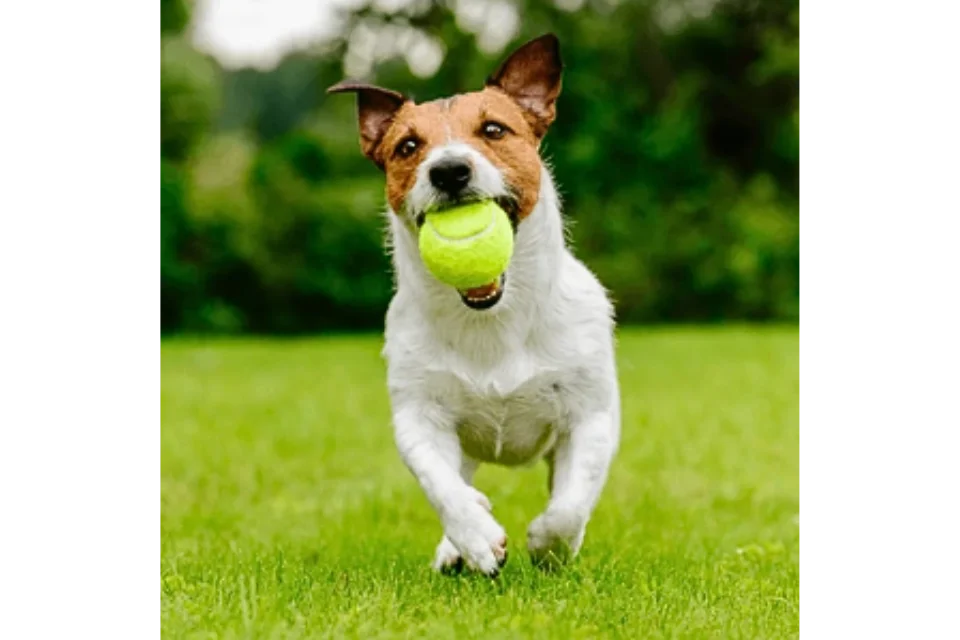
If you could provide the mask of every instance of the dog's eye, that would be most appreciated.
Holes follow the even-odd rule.
[[[399,142],[395,149],[395,153],[401,157],[407,158],[413,155],[419,149],[419,141],[415,138],[409,137]]]
[[[505,134],[507,130],[505,126],[493,121],[488,121],[483,124],[481,128],[481,132],[487,139],[501,139]]]

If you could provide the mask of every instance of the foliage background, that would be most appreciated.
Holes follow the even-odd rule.
[[[383,250],[383,176],[359,153],[353,99],[323,93],[349,71],[422,100],[477,88],[512,47],[549,30],[560,36],[566,68],[557,121],[546,138],[545,151],[561,189],[575,250],[611,291],[622,323],[798,320],[799,312],[799,0],[469,0],[354,3],[338,15],[338,32],[320,44],[286,57],[274,70],[227,70],[194,48],[189,37],[191,5],[183,0],[161,0],[161,328],[163,333],[296,333],[380,328],[392,287],[389,262]],[[435,72],[415,63],[424,48],[443,51],[443,62]]]

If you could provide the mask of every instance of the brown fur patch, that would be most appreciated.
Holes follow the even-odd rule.
[[[511,54],[501,66],[487,81],[487,86],[501,89],[521,106],[536,136],[541,139],[556,116],[555,104],[561,90],[562,63],[557,37],[549,33],[527,43]]]
[[[538,152],[539,144],[556,115],[555,104],[561,89],[562,64],[556,35],[546,34],[527,43],[514,52],[488,80],[483,90],[418,105],[396,92],[362,83],[346,81],[329,88],[329,93],[354,92],[358,94],[358,114],[363,152],[387,174],[387,199],[394,211],[400,211],[407,195],[415,184],[418,167],[432,148],[455,141],[468,144],[485,156],[502,174],[518,204],[518,218],[522,220],[533,210],[539,196],[541,164]],[[483,133],[483,125],[492,121],[506,128],[505,136],[493,140]],[[409,140],[415,140],[417,144],[414,153],[406,154],[397,151]]]
[[[387,179],[387,199],[394,211],[400,211],[406,195],[415,184],[417,168],[432,148],[456,141],[468,144],[485,156],[502,174],[518,200],[518,216],[521,220],[532,211],[539,197],[541,165],[538,153],[539,138],[531,125],[527,113],[503,91],[495,87],[487,87],[481,91],[459,95],[452,99],[440,100],[417,105],[411,102],[404,103],[394,115],[392,123],[382,139],[381,152]],[[493,120],[509,129],[501,139],[489,139],[482,134],[482,125]],[[419,148],[410,157],[404,157],[396,152],[397,146],[411,137],[419,140]]]

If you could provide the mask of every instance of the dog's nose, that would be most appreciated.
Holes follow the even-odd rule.
[[[470,165],[462,160],[449,160],[444,162],[439,163],[430,169],[429,174],[430,181],[434,187],[452,196],[457,194],[463,190],[470,180],[472,171]]]

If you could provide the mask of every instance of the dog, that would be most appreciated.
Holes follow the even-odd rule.
[[[489,499],[471,485],[474,473],[481,462],[513,466],[547,460],[550,497],[547,507],[528,527],[527,548],[535,565],[559,567],[577,555],[620,441],[620,402],[615,360],[613,307],[602,284],[567,248],[559,200],[549,168],[540,157],[540,145],[556,114],[562,71],[558,39],[550,33],[522,45],[489,77],[483,90],[418,104],[397,92],[348,80],[329,88],[328,93],[356,93],[362,152],[385,173],[389,231],[396,290],[387,311],[384,349],[396,447],[442,521],[443,535],[432,565],[441,572],[466,568],[495,577],[507,559],[507,534],[494,517]],[[514,228],[515,250],[505,275],[484,287],[461,292],[432,278],[418,252],[418,230],[427,211],[490,198],[507,211]]]

